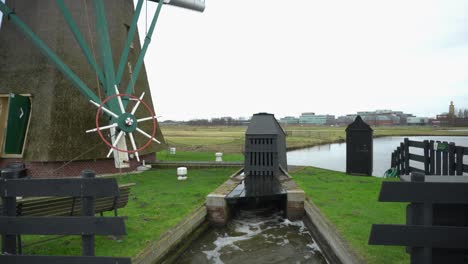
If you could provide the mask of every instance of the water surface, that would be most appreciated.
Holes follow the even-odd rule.
[[[345,172],[346,170],[346,143],[335,143],[297,150],[289,151],[287,155],[288,159],[288,165],[312,166]],[[373,176],[382,177],[386,170],[390,168],[391,154],[403,141],[405,137],[384,137],[380,138],[375,138],[373,142],[373,147],[374,151],[373,156]],[[429,140],[453,142],[457,145],[468,147],[468,137],[447,136],[418,136],[414,137],[407,137],[411,140],[418,141]],[[410,148],[410,153],[423,155],[423,149]],[[410,166],[423,169],[422,163],[418,162],[410,161]],[[464,156],[464,163],[468,164],[468,156]]]
[[[268,210],[242,211],[225,227],[221,228],[213,228],[208,231],[199,239],[192,244],[176,263],[183,264],[206,264],[210,263],[218,264],[222,263],[229,264],[263,264],[298,263],[323,264],[327,263],[314,240],[302,221],[298,221],[292,222],[283,218],[281,212]]]

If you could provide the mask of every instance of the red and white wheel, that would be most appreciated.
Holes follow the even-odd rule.
[[[129,153],[134,153],[137,160],[140,161],[139,156],[139,152],[150,146],[152,141],[161,144],[155,137],[156,131],[156,116],[150,107],[142,100],[145,94],[144,92],[139,98],[132,95],[119,93],[117,87],[115,87],[117,93],[108,97],[100,104],[93,101],[89,101],[98,108],[95,120],[96,128],[88,130],[85,133],[97,132],[106,145],[110,147],[110,150],[107,156],[109,158],[114,150]],[[105,112],[113,117],[113,123],[106,126],[100,126],[99,121],[99,117],[102,112]],[[114,129],[119,132],[112,144],[107,140],[101,131],[109,129]],[[117,98],[121,113],[116,113],[105,107],[105,106],[112,98]],[[136,131],[149,139],[142,147],[138,148],[135,141],[133,134]],[[149,117],[137,119],[134,115],[141,103],[151,115]],[[125,111],[122,101],[122,97],[127,97],[137,102],[130,112]],[[129,150],[117,147],[121,139],[125,137],[128,134],[133,150]],[[152,120],[152,133],[149,134],[138,127],[138,123],[151,120]]]

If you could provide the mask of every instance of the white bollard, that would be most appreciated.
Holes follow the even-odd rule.
[[[222,162],[223,160],[222,159],[223,153],[217,152],[216,154],[215,152],[216,160],[214,161],[218,162]]]
[[[178,178],[176,178],[180,181],[188,179],[187,178],[187,168],[185,167],[181,167],[177,168],[177,174]]]
[[[170,149],[170,153],[171,155],[175,155],[176,153],[176,148],[175,147],[171,147]]]

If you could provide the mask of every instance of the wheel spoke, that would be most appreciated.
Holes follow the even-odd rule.
[[[159,144],[161,144],[161,142],[155,139],[155,138],[148,134],[144,131],[139,128],[136,128],[136,132],[137,131],[146,137],[150,139]]]
[[[130,140],[133,148],[135,152],[134,151],[137,161],[140,162],[139,153],[138,154],[137,149],[135,141],[133,135],[134,134],[130,132],[129,135]]]
[[[122,100],[120,96],[117,96],[117,98],[120,108],[122,114],[125,113],[125,108],[124,108]],[[119,91],[117,85],[114,85],[116,94],[119,94]]]
[[[159,116],[155,116],[153,117],[149,117],[137,119],[137,122],[142,122],[154,119],[155,119]]]
[[[116,139],[112,145],[114,147],[116,147],[120,140],[124,134],[124,132],[122,131],[120,131]],[[108,159],[114,150],[112,147],[107,155]]]
[[[139,99],[141,100],[137,100],[137,101],[134,107],[131,112],[132,115],[134,115],[140,104],[142,99],[143,99],[143,98],[145,94],[145,92],[143,92]]]
[[[101,108],[101,109],[110,115],[116,118],[118,118],[118,115],[117,115],[105,107],[103,106],[101,107],[100,105],[95,102],[91,100],[90,101],[91,103],[99,108],[100,106]]]
[[[100,131],[108,129],[115,127],[119,126],[118,125],[117,123],[113,123],[113,124],[107,126],[99,127],[99,130],[98,128],[87,130],[86,133],[97,132],[95,131],[102,130]]]

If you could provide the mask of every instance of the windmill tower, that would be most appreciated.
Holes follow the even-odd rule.
[[[6,0],[6,5],[0,4],[0,9],[4,14],[0,32],[0,168],[11,162],[24,162],[31,176],[51,176],[78,175],[83,168],[90,168],[99,173],[107,173],[132,170],[139,164],[134,156],[118,151],[113,151],[115,160],[106,158],[109,148],[97,135],[84,133],[98,123],[102,126],[129,121],[133,122],[149,115],[154,109],[144,64],[140,64],[142,50],[138,35],[132,33],[136,26],[135,16],[144,1],[139,0],[136,9],[132,0],[87,0],[81,1],[65,0],[43,0],[39,1],[21,0]],[[129,120],[122,119],[123,115],[114,117],[96,113],[96,107],[89,102],[96,100],[102,114],[112,104],[122,106],[122,101],[132,109],[134,104],[139,104],[138,100],[131,100],[130,96],[109,99],[109,95],[123,93],[118,90],[137,95],[146,94],[141,103],[144,107],[140,107]],[[148,148],[138,151],[141,160],[154,160],[157,151],[164,146],[164,139],[155,119],[148,122],[138,122],[138,128],[144,131],[152,131],[153,140],[163,144],[148,144]],[[110,129],[101,131],[104,139],[113,144],[121,130],[119,125]],[[50,55],[44,52],[43,46],[47,46],[75,75],[67,74]],[[42,42],[42,46],[28,35],[16,20],[16,15]],[[134,139],[141,146],[149,139],[137,132]],[[123,136],[114,147],[127,149],[128,140]],[[107,85],[105,80],[110,80],[111,75],[116,85]],[[80,89],[80,81],[90,89]],[[128,52],[127,60],[122,59],[127,48]],[[156,16],[156,21],[162,4],[160,2]],[[78,42],[80,33],[84,44]],[[98,15],[99,3],[101,11],[102,16]],[[107,36],[107,46],[102,44]],[[173,0],[176,4],[185,0]],[[115,71],[108,71],[111,68],[115,65]],[[103,29],[108,29],[105,35]],[[132,133],[125,131],[124,135]],[[86,53],[84,46],[88,48]]]

